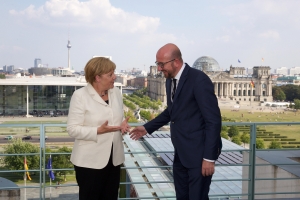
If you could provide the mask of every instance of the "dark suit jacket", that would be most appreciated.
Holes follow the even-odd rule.
[[[214,88],[210,79],[206,74],[199,70],[192,68],[186,64],[179,81],[173,102],[171,102],[171,79],[166,79],[167,108],[157,117],[144,125],[145,128],[150,135],[152,133],[162,126],[170,122],[171,134],[171,138],[175,151],[184,167],[190,168],[201,167],[203,158],[211,160],[216,160],[220,154],[221,144],[221,139],[220,135],[221,129],[221,117],[220,110],[218,106],[218,102],[214,92]]]

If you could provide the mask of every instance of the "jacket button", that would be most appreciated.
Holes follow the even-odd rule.
[[[174,121],[172,121],[172,124],[174,124]]]

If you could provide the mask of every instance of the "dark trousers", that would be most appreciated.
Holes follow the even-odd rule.
[[[114,166],[112,162],[112,151],[107,166],[102,169],[95,169],[80,167],[74,165],[76,174],[76,178],[79,188],[79,200],[118,200],[118,192],[120,181],[120,165]]]
[[[182,165],[179,158],[177,154],[175,152],[175,156],[173,166],[174,186],[175,184],[176,198],[178,200],[207,200],[209,199],[208,195],[212,176],[203,177],[202,174],[202,167],[198,168],[187,168]]]

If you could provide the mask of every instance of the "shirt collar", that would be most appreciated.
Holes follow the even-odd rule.
[[[184,62],[183,63],[183,64],[180,70],[174,78],[177,79],[177,83],[178,83],[182,73],[185,67],[186,66]]]

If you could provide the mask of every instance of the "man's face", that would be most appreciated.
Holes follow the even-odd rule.
[[[157,57],[157,59],[156,63],[158,68],[157,67],[158,71],[159,71],[163,73],[165,78],[174,78],[176,74],[176,70],[175,65],[174,63],[175,59],[171,59],[166,61],[162,60],[161,62]]]

